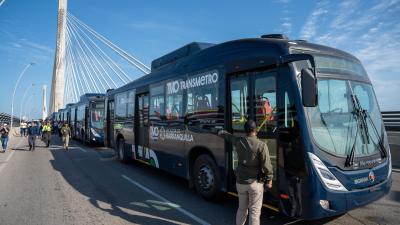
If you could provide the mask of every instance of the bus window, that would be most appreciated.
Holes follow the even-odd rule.
[[[115,115],[116,117],[125,118],[127,115],[127,92],[116,95],[115,111]]]
[[[135,105],[134,103],[135,95],[135,91],[133,90],[128,92],[127,107],[127,117],[133,117],[134,115],[134,109]]]
[[[94,128],[101,129],[103,128],[104,109],[104,103],[98,103],[96,104],[95,105],[93,111],[92,109],[91,119],[91,123]]]
[[[187,114],[192,114],[207,113],[211,111],[216,111],[219,109],[217,108],[218,102],[218,85],[219,84],[215,83],[213,84],[209,84],[205,86],[202,86],[194,88],[188,89],[187,98]]]
[[[149,112],[151,121],[152,120],[160,120],[165,117],[165,112],[164,93],[164,85],[158,85],[150,88],[150,95],[151,93],[150,102],[150,112]]]
[[[276,126],[276,120],[274,115],[276,111],[276,88],[275,83],[276,85],[275,77],[269,74],[265,74],[268,76],[257,77],[255,80],[255,113],[256,123],[259,131],[267,132],[271,132]]]
[[[168,120],[176,120],[180,118],[183,113],[183,93],[182,89],[177,90],[179,91],[168,93],[167,91],[166,97],[166,101],[165,106],[166,104],[165,112],[167,121]],[[181,81],[180,79],[179,82]]]
[[[248,117],[249,96],[248,89],[248,80],[243,78],[232,78],[231,85],[231,106],[232,114],[231,112],[232,123],[232,127],[234,131],[240,131],[244,132],[244,124]]]
[[[143,98],[143,110],[142,108],[143,122],[144,126],[148,126],[149,118],[149,99],[148,95],[145,95]]]

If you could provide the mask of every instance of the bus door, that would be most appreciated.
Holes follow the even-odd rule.
[[[109,100],[107,104],[108,104],[107,109],[107,118],[106,125],[107,129],[106,133],[107,137],[106,136],[107,144],[106,146],[111,147],[115,146],[114,145],[114,107],[114,100]]]
[[[135,131],[135,149],[132,155],[133,158],[136,159],[143,160],[150,163],[149,140],[149,97],[148,92],[144,94],[137,94],[136,99],[137,104],[135,108],[136,110]]]
[[[258,130],[258,138],[267,143],[274,173],[273,186],[272,190],[266,190],[273,196],[277,196],[277,169],[277,143],[276,120],[276,72],[272,71],[263,71],[259,72],[248,72],[231,76],[229,81],[230,89],[229,97],[230,123],[228,127],[233,134],[239,136],[245,136],[244,124],[249,117],[256,122]],[[234,177],[233,172],[236,168],[238,164],[237,155],[233,146],[229,146],[231,150],[231,177]],[[231,178],[231,185],[234,185],[235,180]]]
[[[85,142],[90,141],[90,132],[91,134],[89,127],[89,123],[90,117],[89,108],[87,107],[85,107],[85,111],[84,124],[84,140],[81,141]]]

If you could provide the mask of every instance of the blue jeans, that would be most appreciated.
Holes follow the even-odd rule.
[[[8,137],[3,137],[1,138],[2,146],[3,150],[6,150],[8,142]]]

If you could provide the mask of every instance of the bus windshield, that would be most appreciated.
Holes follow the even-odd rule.
[[[379,109],[372,86],[371,84],[345,80],[333,79],[320,79],[318,82],[318,107],[308,107],[306,110],[311,126],[312,134],[316,143],[324,150],[332,154],[339,156],[346,156],[350,153],[352,148],[355,148],[355,156],[362,156],[371,155],[379,152],[379,142],[382,138],[382,122]],[[352,99],[355,95],[358,99],[362,108],[370,118],[366,120],[367,127],[364,129],[358,125],[358,119],[355,113],[355,108]]]
[[[313,54],[316,65],[317,72],[322,73],[329,73],[342,74],[356,76],[360,76],[366,79],[367,75],[367,74],[362,65],[358,62],[351,60],[348,59],[331,56],[325,55]]]
[[[103,129],[103,125],[104,111],[104,104],[102,103],[98,104],[95,104],[95,106],[91,113],[91,124],[93,128],[102,129]]]

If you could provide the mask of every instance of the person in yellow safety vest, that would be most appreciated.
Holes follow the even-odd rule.
[[[50,122],[46,122],[42,129],[42,130],[44,137],[44,141],[46,145],[46,147],[49,147],[51,138],[51,131],[52,129],[49,123]]]

